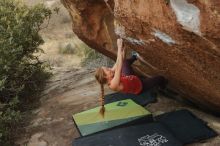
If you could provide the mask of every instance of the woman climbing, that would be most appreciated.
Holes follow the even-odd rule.
[[[124,60],[125,56],[125,47],[123,47],[123,40],[121,39],[117,39],[117,48],[118,46],[117,58],[116,62],[112,68],[105,67],[101,67],[97,69],[95,74],[96,80],[100,83],[101,87],[101,103],[102,109],[101,107],[100,113],[103,115],[105,111],[104,104],[104,85],[107,84],[110,89],[116,91],[122,92],[124,93],[139,94],[143,91],[148,90],[156,86],[158,86],[161,88],[165,88],[167,81],[163,76],[157,76],[150,78],[141,78],[135,75],[133,70],[131,66],[134,61],[137,60],[138,56],[137,54],[132,56],[131,58]]]

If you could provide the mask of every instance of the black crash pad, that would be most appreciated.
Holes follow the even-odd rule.
[[[103,132],[96,134],[79,138],[77,139],[73,142],[73,146],[182,146],[183,144],[178,140],[168,131],[166,127],[159,123],[155,122],[154,123],[142,124],[137,125],[133,126],[120,128]]]
[[[147,91],[144,91],[140,94],[139,95],[131,94],[120,93],[120,92],[110,94],[106,95],[105,96],[105,103],[108,104],[106,103],[111,103],[117,101],[128,99],[130,99],[134,101],[136,103],[142,106],[146,106],[147,104],[156,102],[157,100],[157,93],[155,91],[151,90]]]
[[[184,110],[173,111],[173,112],[163,114],[155,117],[156,121],[160,122],[160,123],[165,125],[179,140],[185,144],[192,143],[198,141],[207,139],[213,137],[217,135],[217,133],[210,128],[209,128],[205,122],[200,119],[199,119],[189,111],[184,109]]]

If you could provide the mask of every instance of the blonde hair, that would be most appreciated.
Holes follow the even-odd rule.
[[[101,88],[100,103],[101,103],[100,114],[104,117],[105,110],[104,103],[105,105],[104,100],[104,84],[108,83],[107,82],[106,74],[105,73],[102,67],[96,69],[95,77],[96,79],[99,83]]]

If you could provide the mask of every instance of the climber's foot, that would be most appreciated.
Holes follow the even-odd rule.
[[[137,60],[140,56],[136,51],[132,51],[131,54],[131,56],[135,58]]]

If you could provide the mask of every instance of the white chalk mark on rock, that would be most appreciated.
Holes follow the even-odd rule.
[[[140,39],[140,40],[135,39],[130,37],[125,37],[127,38],[123,38],[125,39],[134,45],[137,45],[135,44],[140,45],[142,46],[145,45],[144,41]]]
[[[126,37],[125,28],[125,27],[121,25],[115,24],[115,33],[122,38]]]
[[[194,5],[189,3],[185,0],[170,0],[170,4],[172,8],[176,15],[177,19],[177,20],[183,27],[185,30],[193,32],[201,36],[200,25],[200,10]]]
[[[155,29],[153,29],[154,31],[152,34],[156,37],[163,41],[164,42],[169,45],[176,44],[175,40],[174,40],[168,35],[167,34]]]
[[[135,45],[139,45],[144,46],[145,44],[143,40],[130,37],[127,37],[125,31],[125,27],[121,25],[115,25],[115,33],[122,38],[126,40],[132,44]]]

